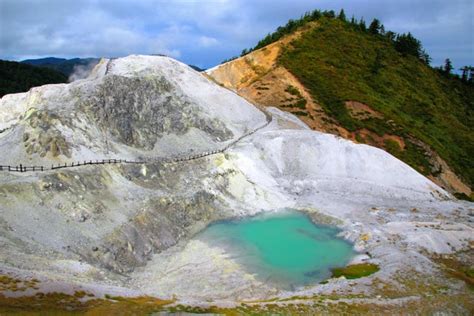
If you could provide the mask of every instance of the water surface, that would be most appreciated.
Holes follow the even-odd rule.
[[[294,211],[285,211],[268,213],[240,220],[223,221],[211,225],[199,235],[199,238],[212,246],[217,246],[223,248],[245,268],[248,272],[253,273],[260,279],[284,288],[291,288],[321,281],[329,277],[331,268],[346,265],[355,253],[352,244],[336,236],[341,231],[334,227],[319,225],[315,225],[306,214]]]

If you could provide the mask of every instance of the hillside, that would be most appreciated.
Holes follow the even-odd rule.
[[[418,58],[409,54],[401,54],[392,40],[383,35],[372,33],[354,23],[328,15],[323,15],[304,23],[294,23],[268,36],[253,50],[244,56],[209,70],[208,74],[219,83],[235,90],[248,99],[261,105],[276,106],[297,116],[314,129],[339,135],[345,138],[383,148],[450,191],[470,195],[474,180],[474,134],[473,130],[474,90],[472,85],[442,76],[423,61],[424,54]],[[283,29],[290,30],[286,35]]]
[[[468,314],[472,307],[471,277],[474,254],[473,203],[457,200],[437,185],[385,151],[310,129],[297,118],[275,108],[259,108],[184,64],[164,56],[131,55],[123,58],[101,60],[87,78],[68,83],[35,87],[26,93],[10,94],[0,99],[0,152],[9,154],[0,156],[0,314],[61,314],[67,313],[111,314],[109,309],[96,310],[100,302],[120,306],[130,300],[131,307],[121,309],[138,314],[185,312],[236,315],[284,314],[311,315],[328,313],[337,315],[353,311],[389,311],[398,314],[431,314],[440,311]],[[248,268],[259,262],[234,251],[234,237],[227,246],[217,238],[206,239],[200,234],[213,223],[280,213],[289,209],[300,212],[314,223],[332,226],[345,244],[354,251],[348,266],[338,261],[344,276],[328,273],[320,284],[312,264],[304,272],[311,282],[283,287],[269,278]],[[315,242],[328,238],[303,229],[280,230],[282,236],[291,231]],[[303,258],[307,256],[306,248],[295,247]],[[291,245],[282,241],[283,253]],[[317,257],[326,261],[326,250]],[[135,308],[148,308],[146,313]]]
[[[67,82],[67,77],[63,74],[51,69],[40,68],[16,62],[6,61],[0,60],[0,97],[6,94],[22,92],[28,91],[31,87],[40,86],[46,84]]]
[[[46,57],[48,58],[32,59],[20,61],[23,62],[21,63],[52,69],[62,73],[68,77],[72,75],[77,67],[83,67],[91,69],[99,62],[100,58],[78,58],[68,59],[52,57]]]

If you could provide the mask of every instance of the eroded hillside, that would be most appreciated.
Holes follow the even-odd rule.
[[[472,87],[443,77],[414,57],[401,55],[394,49],[392,44],[381,36],[355,30],[347,21],[323,17],[306,24],[277,41],[244,56],[208,70],[207,74],[217,82],[235,91],[252,102],[266,106],[274,106],[294,114],[313,129],[338,135],[356,142],[369,144],[384,149],[405,162],[451,192],[471,196],[474,170],[472,158],[474,138],[472,127],[472,102],[470,98],[474,93]]]

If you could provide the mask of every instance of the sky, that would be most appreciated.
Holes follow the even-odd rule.
[[[270,0],[137,0],[133,1],[115,0],[0,0],[0,59],[19,60],[51,56],[68,58],[75,57],[117,57],[132,54],[165,54],[187,63],[204,68],[209,68],[232,56],[239,55],[242,49],[252,47],[263,37],[288,21],[300,17],[304,12],[316,9],[339,11],[343,7],[347,16],[363,17],[367,21],[377,18],[382,21],[386,29],[400,33],[409,32],[419,39],[433,60],[431,65],[441,65],[448,56],[457,68],[466,65],[474,65],[474,0]]]

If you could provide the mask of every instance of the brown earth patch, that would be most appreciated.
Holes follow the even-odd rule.
[[[363,103],[356,101],[346,101],[345,104],[350,113],[352,117],[361,120],[371,118],[376,118],[383,119],[383,114],[373,109],[369,106]]]
[[[368,145],[374,146],[385,149],[385,141],[390,140],[394,141],[399,145],[400,149],[404,150],[406,146],[405,141],[402,137],[396,135],[388,134],[381,136],[365,128],[351,133],[348,138],[356,142],[361,143],[370,144]]]
[[[425,152],[427,157],[429,157],[430,163],[433,166],[432,175],[428,176],[429,179],[444,189],[450,192],[459,192],[465,194],[470,197],[473,192],[470,187],[465,184],[454,172],[442,158],[429,146],[416,138],[412,137],[409,140],[413,143],[421,147]],[[437,176],[433,176],[434,173]]]
[[[223,64],[218,67],[207,72],[207,76],[223,86],[233,90],[246,99],[255,104],[263,106],[273,106],[297,116],[312,129],[344,136],[348,135],[348,131],[338,125],[336,121],[327,115],[319,104],[313,101],[312,97],[301,83],[285,68],[277,65],[277,59],[282,48],[286,46],[304,31],[317,27],[317,22],[312,22],[301,30],[263,48],[252,52],[247,55]],[[296,93],[289,92],[290,87],[298,92]]]
[[[217,82],[230,89],[238,91],[243,88],[249,86],[258,80],[272,69],[277,67],[277,59],[282,48],[289,44],[292,40],[297,38],[305,31],[313,28],[317,26],[318,22],[311,22],[300,30],[284,37],[280,40],[248,54],[209,70],[205,72]]]

